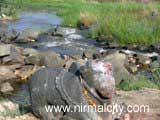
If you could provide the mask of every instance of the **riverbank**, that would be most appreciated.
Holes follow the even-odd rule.
[[[147,47],[143,45],[140,45],[140,49],[133,49],[131,44],[130,49],[126,48],[130,46],[125,45],[125,47],[107,47],[108,39],[103,35],[97,37],[97,42],[93,39],[86,37],[86,35],[91,28],[98,28],[94,22],[87,30],[86,26],[77,26],[77,23],[73,25],[78,27],[75,27],[54,26],[54,23],[60,22],[55,15],[54,17],[49,13],[29,13],[25,11],[21,15],[20,19],[12,23],[10,31],[9,32],[7,27],[8,23],[5,21],[0,21],[0,94],[0,119],[5,120],[19,120],[23,119],[26,120],[30,119],[37,120],[31,113],[31,109],[27,85],[31,75],[38,70],[45,67],[62,67],[68,71],[68,69],[72,63],[77,62],[82,64],[88,60],[97,60],[110,62],[114,68],[114,76],[116,80],[116,91],[114,100],[118,100],[118,104],[123,104],[128,105],[132,103],[139,105],[146,104],[150,106],[151,110],[149,114],[135,114],[133,120],[136,120],[142,118],[152,120],[159,120],[159,105],[160,96],[158,96],[160,92],[160,51],[160,45],[156,44],[153,46]],[[56,6],[61,8],[61,10],[57,9],[58,14],[66,9],[69,11],[77,8],[71,8],[71,1],[64,3],[57,1],[51,2],[50,10],[56,9]],[[52,25],[47,28],[44,32],[40,32],[33,30],[38,26],[43,29],[53,20]],[[19,32],[17,28],[23,28],[22,25],[30,23],[31,29],[27,29],[28,26],[23,29]],[[40,3],[33,1],[33,6],[37,5],[40,8],[45,6],[39,4],[45,2],[39,1]],[[110,3],[109,5],[113,4],[123,6],[122,3]],[[91,3],[96,6],[101,6],[101,3]],[[45,15],[45,19],[48,24],[44,24],[43,19]],[[78,5],[88,4],[90,3],[82,2]],[[91,7],[84,9],[84,11],[87,9],[91,10],[93,8]],[[119,9],[115,7],[116,13]],[[84,14],[80,14],[83,19]],[[31,1],[27,3],[29,6]],[[76,20],[72,15],[72,19]],[[48,22],[46,18],[50,18]],[[122,100],[118,98],[122,96]],[[55,2],[55,5],[51,5]],[[49,3],[45,3],[45,4],[49,5]],[[104,44],[103,40],[106,41]],[[140,3],[135,3],[140,5]],[[77,9],[82,9],[78,7]],[[78,2],[74,4],[78,4]]]
[[[37,1],[31,0],[24,0],[26,1],[14,0],[14,4],[18,6],[30,6],[40,8],[47,8],[58,11],[57,12],[57,14],[63,18],[63,24],[69,26],[77,26],[81,28],[86,28],[91,27],[89,37],[96,38],[107,42],[117,43],[121,45],[133,44],[137,45],[139,44],[144,45],[148,45],[159,42],[160,38],[159,34],[160,30],[160,26],[159,25],[160,21],[159,12],[160,7],[158,3],[156,2],[141,3],[133,2],[110,2],[104,3],[94,2],[80,1],[82,0],[75,1],[71,0],[67,1],[61,0],[62,1],[47,0],[49,1],[35,0]]]

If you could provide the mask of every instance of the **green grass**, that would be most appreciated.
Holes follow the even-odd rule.
[[[132,78],[127,78],[126,76],[126,78],[123,82],[118,85],[117,84],[117,88],[118,88],[125,91],[135,90],[139,90],[143,88],[152,88],[159,89],[160,87],[156,84],[154,84],[156,83],[150,80],[146,79],[147,78],[143,76],[139,76],[135,78],[130,77]]]
[[[21,111],[19,110],[11,110],[7,108],[6,107],[5,112],[1,112],[0,115],[0,116],[7,117],[13,117],[22,115]]]
[[[56,10],[58,15],[62,17],[63,19],[63,24],[69,26],[76,26],[77,24],[80,20],[80,14],[82,13],[86,13],[86,12],[93,15],[97,17],[97,21],[98,25],[96,27],[92,28],[90,33],[90,37],[94,38],[98,37],[102,35],[105,36],[105,40],[112,38],[111,40],[121,44],[146,44],[150,44],[158,42],[160,42],[160,17],[158,13],[160,9],[160,4],[156,2],[148,4],[139,3],[133,2],[115,2],[99,3],[87,2],[84,0],[15,0],[12,2],[18,6],[30,6],[40,8],[44,8],[44,9],[48,8],[52,10]],[[11,0],[4,0],[7,1],[11,2]],[[85,22],[85,20],[80,22]],[[151,15],[154,14],[153,16]]]
[[[12,117],[13,118],[14,117],[23,115],[29,112],[29,110],[30,104],[26,103],[22,105],[20,105],[18,106],[20,107],[15,110],[11,110],[7,107],[4,106],[4,110],[5,108],[4,112],[0,112],[0,116],[7,117]],[[0,101],[9,101],[8,97],[12,94],[14,93],[10,93],[4,94],[0,93]]]
[[[153,74],[153,76],[151,80],[154,84],[155,83],[160,89],[160,68],[156,68],[158,69],[154,69]]]

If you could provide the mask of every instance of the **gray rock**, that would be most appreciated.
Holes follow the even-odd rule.
[[[57,56],[59,55],[52,51],[45,51],[40,53],[34,50],[28,49],[25,54],[30,54],[29,56],[25,58],[25,63],[28,64],[42,66],[50,67],[54,67],[58,68],[59,67],[63,67],[65,64],[65,60],[61,59],[61,57]]]
[[[14,89],[10,83],[8,82],[4,82],[6,83],[2,83],[0,86],[1,89],[0,90],[3,94],[4,93],[13,92],[14,90]]]
[[[76,74],[80,74],[80,71],[79,71],[82,65],[81,63],[77,62],[73,62],[68,70],[70,72],[76,75]]]
[[[27,48],[23,50],[23,55],[25,55],[26,56],[25,61],[26,64],[37,65],[41,65],[41,58],[40,53],[36,50],[31,48]]]
[[[15,31],[14,30],[10,31],[8,29],[4,30],[5,29],[0,29],[0,42],[10,44],[8,43],[14,42],[14,41],[18,36],[20,34]]]
[[[57,27],[56,29],[56,33],[62,35],[63,36],[76,33],[76,28],[64,27]]]
[[[57,68],[62,67],[65,65],[65,61],[54,52],[52,51],[44,51],[46,52],[42,52],[40,55],[41,57],[41,62],[43,63],[40,63],[44,66]]]
[[[21,49],[14,46],[11,46],[10,49],[10,55],[6,57],[5,56],[2,60],[4,65],[5,64],[13,64],[17,63],[24,64],[24,59],[21,52]]]
[[[126,62],[126,56],[127,55],[123,54],[117,52],[115,53],[107,56],[102,60],[110,62],[113,66],[114,70],[114,74],[116,82],[116,86],[117,85],[119,84],[122,79],[123,81],[123,78],[127,78],[125,77],[129,76],[129,73],[124,66],[124,65]]]
[[[58,27],[50,29],[47,33],[48,35],[53,36],[61,37],[69,35],[69,36],[71,37],[68,38],[81,38],[78,34],[78,37],[77,34],[74,34],[77,32],[76,28],[67,27],[63,27],[59,26]],[[70,34],[76,35],[76,37],[74,36],[75,37],[71,36],[70,35],[72,35]]]
[[[12,70],[4,66],[0,66],[0,83],[4,81],[13,80],[18,78],[16,76]]]
[[[23,55],[26,56],[34,56],[39,54],[39,53],[36,49],[30,48],[25,48],[23,51]]]
[[[146,56],[142,54],[137,54],[138,62],[138,63],[144,65],[142,66],[146,66],[150,64],[151,64],[151,60],[150,57]]]
[[[46,42],[59,41],[63,41],[65,39],[62,37],[56,36],[52,36],[48,34],[42,33],[44,34],[40,34],[37,39],[37,41],[42,42]]]
[[[34,65],[38,65],[38,66],[42,65],[41,62],[41,58],[39,54],[35,55],[32,55],[25,58],[25,64]]]
[[[75,40],[80,40],[84,38],[80,35],[78,34],[71,34],[69,35],[65,38]]]
[[[11,45],[9,44],[7,45],[3,44],[1,45],[0,46],[0,57],[6,56],[10,55],[11,51]]]
[[[92,59],[94,54],[95,54],[95,51],[91,50],[86,50],[85,52],[84,50],[83,57],[90,59]]]
[[[160,43],[156,43],[152,45],[152,48],[157,52],[159,52],[160,48]]]
[[[40,33],[41,32],[37,31],[31,29],[27,29],[25,30],[21,33],[20,34],[15,41],[15,42],[19,43],[23,43],[32,42],[36,41],[36,39]]]

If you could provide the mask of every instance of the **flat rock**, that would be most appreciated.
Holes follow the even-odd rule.
[[[21,49],[17,47],[13,46],[11,46],[10,49],[10,55],[6,57],[5,56],[2,60],[4,64],[13,64],[17,63],[24,64],[24,58],[23,58]]]
[[[78,34],[77,34],[71,34],[67,36],[67,39],[80,40],[84,38],[80,35]]]
[[[39,31],[35,31],[31,29],[27,29],[23,31],[22,30],[22,34],[21,32],[20,34],[16,40],[14,41],[18,43],[23,43],[32,42],[36,41],[36,39],[40,33]]]
[[[1,89],[0,90],[3,94],[4,93],[13,92],[14,90],[14,89],[10,83],[8,82],[4,82],[6,83],[2,83],[0,86]]]
[[[57,27],[56,29],[56,33],[64,36],[67,35],[76,33],[76,28],[64,27]]]
[[[63,67],[65,64],[65,60],[61,59],[60,55],[59,57],[58,54],[54,53],[56,52],[50,51],[44,51],[46,52],[42,52],[41,55],[42,63],[41,63],[43,66],[56,68]]]
[[[10,69],[4,66],[0,66],[0,83],[3,81],[12,80],[17,78],[13,71]]]
[[[40,54],[39,53],[36,49],[30,48],[26,48],[24,49],[22,54],[25,56],[32,56]]]
[[[6,56],[10,55],[11,51],[11,45],[9,44],[7,45],[3,44],[1,45],[0,46],[0,57]]]

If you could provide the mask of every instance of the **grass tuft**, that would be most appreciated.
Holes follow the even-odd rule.
[[[81,12],[80,15],[80,17],[77,23],[78,26],[83,26],[87,28],[88,28],[92,25],[97,22],[97,17],[95,15],[88,12]]]

